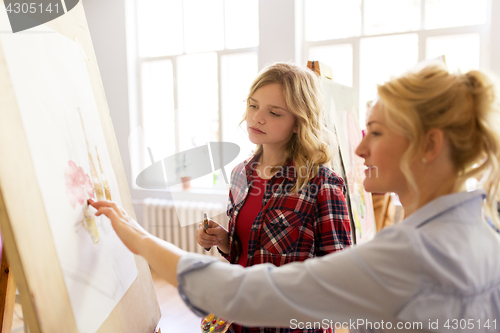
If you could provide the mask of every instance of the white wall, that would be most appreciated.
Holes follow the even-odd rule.
[[[128,183],[131,190],[132,199],[141,199],[148,196],[142,191],[133,191],[131,187],[131,171],[130,156],[128,148],[128,138],[131,128],[131,114],[136,114],[135,95],[128,92],[135,90],[134,81],[129,79],[135,75],[133,67],[135,60],[128,57],[127,48],[134,47],[134,38],[128,38],[126,21],[133,18],[133,9],[129,0],[82,0],[98,63],[117,140]],[[141,205],[134,205],[136,215],[139,221],[142,214]]]
[[[130,123],[129,116],[131,108],[129,97],[127,56],[126,47],[125,0],[83,0],[85,12],[103,83],[111,116],[113,121],[114,129],[116,134],[121,155],[127,177],[130,178],[130,160],[127,141],[130,129]]]

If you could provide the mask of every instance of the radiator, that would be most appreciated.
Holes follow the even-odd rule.
[[[207,213],[208,217],[220,224],[226,227],[227,223],[225,214],[220,214],[226,210],[219,204],[190,201],[175,201],[175,206],[173,200],[165,200],[154,198],[146,198],[143,203],[143,219],[142,224],[145,229],[156,237],[163,239],[173,244],[186,251],[213,256],[220,257],[216,247],[212,247],[211,251],[207,251],[199,245],[196,240],[196,231],[199,225],[203,220],[203,214]]]

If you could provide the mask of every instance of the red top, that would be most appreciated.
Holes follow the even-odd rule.
[[[248,252],[248,248],[251,230],[252,225],[259,213],[262,207],[263,197],[266,187],[267,180],[258,177],[254,169],[252,173],[249,193],[245,201],[237,218],[237,223],[235,223],[235,234],[239,237],[242,247],[242,252],[239,257],[238,264],[246,268]],[[232,324],[232,327],[236,333],[241,333],[241,326],[236,324]]]
[[[246,268],[248,252],[248,248],[251,230],[252,225],[262,208],[263,197],[266,187],[267,180],[260,178],[253,170],[249,193],[238,215],[235,225],[236,230],[235,231],[241,242],[242,248],[242,252],[239,257],[238,264]]]

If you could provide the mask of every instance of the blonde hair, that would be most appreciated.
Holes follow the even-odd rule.
[[[416,182],[410,170],[410,162],[419,150],[424,136],[427,131],[434,128],[441,129],[450,145],[450,156],[456,172],[455,190],[462,188],[468,178],[482,178],[482,184],[488,195],[485,207],[497,227],[500,227],[500,221],[497,210],[497,202],[499,198],[500,172],[499,166],[500,154],[500,109],[492,81],[483,73],[475,70],[462,74],[451,74],[443,66],[433,65],[416,72],[411,72],[401,77],[390,81],[378,87],[378,95],[389,126],[410,140],[409,146],[402,159],[401,170],[412,187],[416,190]]]
[[[250,87],[248,97],[249,98],[260,88],[268,84],[277,83],[281,85],[288,110],[296,117],[297,130],[287,144],[285,148],[285,158],[293,160],[296,170],[308,170],[305,172],[297,172],[297,181],[291,192],[297,192],[303,188],[309,180],[316,176],[320,165],[331,163],[331,155],[328,144],[327,130],[324,118],[323,103],[319,80],[311,70],[301,68],[295,64],[279,62],[268,66],[261,71]],[[253,156],[261,156],[263,149],[262,145],[258,145]],[[246,120],[249,103],[247,98],[247,110],[244,115],[242,122]]]

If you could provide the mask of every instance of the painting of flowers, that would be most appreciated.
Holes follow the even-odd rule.
[[[70,160],[67,167],[65,171],[66,187],[66,194],[68,198],[69,202],[74,209],[77,203],[82,205],[87,199],[91,198],[93,199],[95,194],[94,187],[90,180],[90,177],[86,174],[84,172],[82,168],[77,166],[74,161]]]

